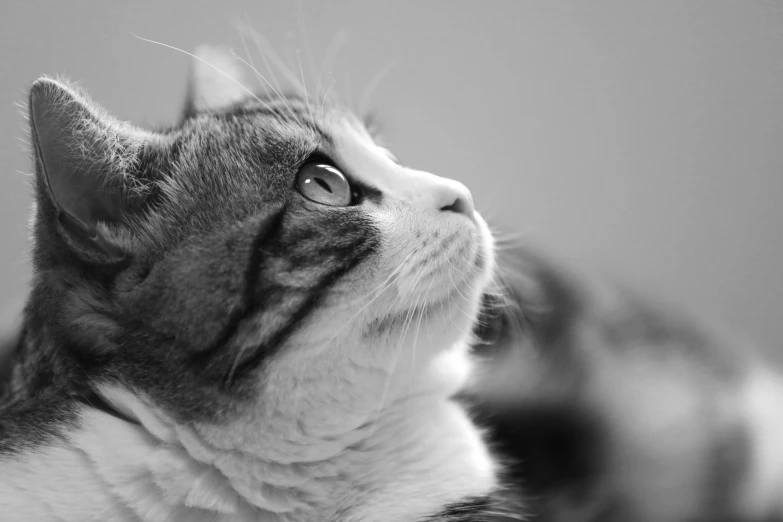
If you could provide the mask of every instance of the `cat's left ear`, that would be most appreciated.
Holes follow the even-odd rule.
[[[139,159],[145,151],[149,153],[162,139],[157,135],[115,120],[74,87],[62,81],[44,78],[35,82],[30,91],[29,105],[32,140],[36,162],[38,212],[36,222],[46,236],[38,241],[63,241],[69,249],[85,260],[106,264],[118,262],[130,254],[120,244],[112,231],[118,231],[128,224],[132,214],[143,206],[149,181],[141,179],[137,171]]]
[[[203,45],[196,48],[193,53],[183,118],[190,117],[198,113],[223,109],[252,96],[249,67],[245,64],[227,48],[207,45]]]

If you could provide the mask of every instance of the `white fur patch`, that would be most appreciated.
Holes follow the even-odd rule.
[[[759,367],[752,371],[747,378],[741,400],[746,417],[750,435],[751,449],[751,469],[744,496],[748,513],[757,516],[767,516],[773,513],[777,515],[783,514],[783,378],[771,370]]]
[[[466,496],[488,494],[495,486],[495,468],[478,433],[459,406],[438,396],[414,396],[389,406],[371,431],[362,431],[348,448],[339,440],[332,456],[309,462],[276,462],[266,455],[217,447],[191,427],[177,426],[125,389],[104,387],[104,395],[121,410],[141,420],[143,428],[90,408],[81,412],[82,426],[57,444],[42,447],[3,462],[3,473],[0,477],[0,513],[15,513],[13,520],[38,522],[99,520],[126,521],[288,521],[321,520],[320,514],[345,513],[340,520],[373,521],[407,521],[436,512],[443,506]],[[433,371],[448,374],[465,362],[456,350],[451,357],[441,357],[435,366],[448,366]],[[279,449],[287,444],[280,440]]]

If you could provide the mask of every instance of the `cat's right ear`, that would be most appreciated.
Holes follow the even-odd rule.
[[[252,95],[250,78],[248,72],[250,67],[245,64],[227,48],[208,45],[201,45],[194,50],[188,82],[183,118],[192,117],[198,113],[223,109],[242,101]]]
[[[113,119],[78,90],[61,81],[45,78],[35,82],[30,91],[29,104],[29,117],[36,165],[37,213],[36,235],[41,240],[52,239],[56,235],[78,255],[88,261],[104,264],[118,263],[128,254],[112,232],[118,230],[125,224],[133,208],[138,206],[144,187],[136,172],[138,160],[142,151],[156,140],[156,135],[137,129]],[[40,238],[42,232],[46,237]]]

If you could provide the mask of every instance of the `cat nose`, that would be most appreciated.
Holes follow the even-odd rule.
[[[441,177],[428,173],[414,170],[407,186],[410,199],[415,200],[421,207],[444,212],[452,212],[464,215],[472,220],[474,219],[474,203],[471,193],[467,187],[461,183],[454,180]]]
[[[443,187],[438,190],[439,194],[437,194],[439,211],[452,212],[465,215],[472,220],[475,211],[472,195],[468,188],[461,183],[453,180],[444,179],[445,183]]]

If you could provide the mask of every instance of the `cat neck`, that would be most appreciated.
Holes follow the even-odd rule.
[[[58,520],[245,520],[286,522],[320,520],[393,522],[423,520],[463,500],[490,495],[496,486],[495,467],[478,429],[471,423],[462,407],[451,399],[470,375],[470,361],[464,345],[438,355],[418,373],[397,372],[406,378],[385,380],[371,368],[353,375],[355,379],[366,379],[364,407],[347,413],[331,393],[336,391],[333,380],[309,384],[323,400],[297,405],[298,411],[268,411],[247,415],[228,426],[179,424],[137,393],[114,385],[98,388],[98,393],[120,416],[83,403],[72,404],[62,435],[4,462],[0,482],[0,512],[29,513],[28,520],[48,521],[56,511]],[[72,504],[62,511],[64,497]]]
[[[136,396],[115,387],[101,390],[109,402],[139,421],[139,425],[115,422],[91,416],[83,425],[84,436],[110,446],[127,439],[126,446],[138,446],[130,455],[150,455],[149,459],[134,457],[123,463],[108,448],[102,453],[107,465],[134,471],[146,466],[162,509],[203,511],[223,514],[231,520],[303,521],[307,520],[408,521],[423,519],[465,499],[489,495],[495,487],[495,467],[480,434],[459,405],[452,401],[442,386],[432,385],[441,377],[466,370],[467,354],[455,350],[435,363],[427,386],[411,387],[408,393],[388,392],[394,396],[375,415],[351,429],[323,431],[318,435],[299,426],[296,420],[261,426],[244,416],[244,425],[232,425],[228,439],[224,427],[177,425]],[[126,434],[105,433],[110,424]]]

